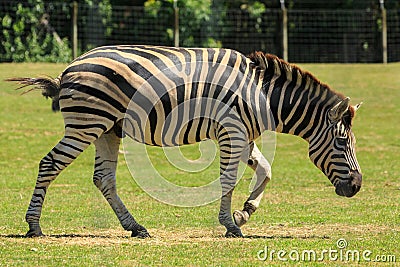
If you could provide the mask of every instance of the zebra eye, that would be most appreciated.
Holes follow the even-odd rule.
[[[336,140],[338,145],[343,146],[345,146],[347,143],[347,139],[345,138],[337,138]]]

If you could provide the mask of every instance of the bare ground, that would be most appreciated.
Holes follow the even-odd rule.
[[[129,232],[122,230],[114,230],[110,229],[94,232],[88,232],[80,234],[70,234],[66,233],[52,234],[40,238],[36,238],[33,243],[73,245],[84,246],[111,245],[124,244],[142,243],[167,246],[182,244],[228,242],[235,242],[240,239],[227,239],[223,237],[224,229],[222,226],[203,230],[186,228],[178,231],[159,229],[148,229],[153,238],[143,240],[130,237]],[[328,224],[297,226],[289,226],[280,224],[278,225],[255,228],[256,227],[244,227],[245,238],[239,240],[242,242],[250,242],[255,239],[324,239],[337,238],[338,233],[345,233],[350,232],[361,236],[366,234],[370,235],[388,234],[393,231],[400,232],[400,227],[393,227],[370,225],[358,225],[360,226],[337,224]],[[31,244],[33,239],[24,239],[22,235],[0,235],[0,244],[7,239],[22,243]]]

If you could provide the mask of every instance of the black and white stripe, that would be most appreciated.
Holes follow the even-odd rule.
[[[330,89],[310,74],[273,56],[257,52],[247,57],[233,50],[225,49],[178,48],[147,46],[108,46],[94,49],[76,59],[54,80],[43,78],[16,78],[11,80],[42,89],[44,95],[53,99],[53,107],[60,107],[65,123],[65,136],[40,163],[38,179],[26,217],[30,229],[27,236],[37,236],[42,234],[39,224],[41,210],[46,191],[51,181],[93,142],[96,147],[94,182],[106,198],[117,215],[124,229],[132,231],[132,236],[145,237],[149,236],[145,228],[137,223],[116,194],[115,173],[120,138],[126,134],[139,142],[155,146],[174,146],[194,143],[207,139],[217,140],[220,148],[220,167],[222,190],[221,206],[219,216],[220,221],[227,229],[227,236],[242,236],[240,228],[258,207],[264,190],[271,176],[271,168],[253,141],[267,129],[297,135],[310,142],[310,158],[328,177],[336,187],[338,194],[349,196],[357,191],[361,185],[360,169],[354,154],[354,136],[351,131],[351,123],[355,108],[348,106],[348,99]],[[244,161],[256,172],[257,180],[255,189],[245,203],[243,210],[234,212],[234,221],[231,214],[231,196],[236,183],[237,169],[240,160]],[[351,186],[354,192],[349,192]]]

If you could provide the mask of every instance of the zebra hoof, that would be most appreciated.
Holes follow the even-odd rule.
[[[227,231],[225,235],[226,238],[242,238],[244,237],[240,229],[241,228],[237,228],[228,230]]]
[[[148,233],[146,229],[142,230],[136,230],[132,231],[131,237],[134,237],[142,239],[149,238],[151,237],[149,233]]]
[[[30,229],[25,236],[27,238],[41,237],[44,236],[44,235],[40,229],[39,230],[35,229]]]
[[[235,210],[233,214],[234,221],[237,226],[240,227],[246,223],[247,223],[248,220],[250,216],[249,215],[247,211],[245,211]]]

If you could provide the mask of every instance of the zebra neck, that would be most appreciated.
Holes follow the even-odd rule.
[[[301,137],[307,141],[321,129],[326,125],[326,115],[328,111],[341,97],[334,92],[326,85],[322,83],[309,73],[301,70],[297,67],[289,64],[276,58],[269,58],[268,67],[263,78],[264,89],[273,119],[273,123],[266,128],[277,132],[295,135]]]

